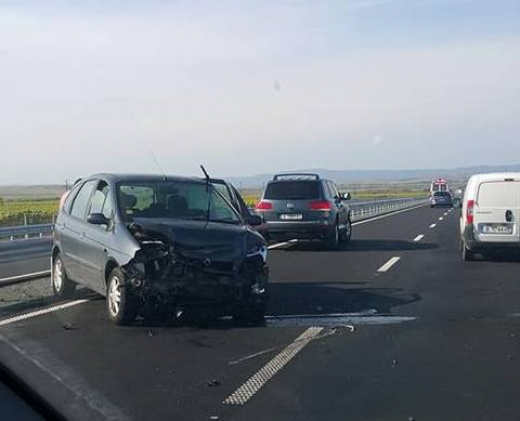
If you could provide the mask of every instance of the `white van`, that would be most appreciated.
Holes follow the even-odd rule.
[[[474,259],[474,254],[504,248],[520,248],[520,234],[519,230],[520,214],[520,173],[494,173],[490,174],[481,174],[472,176],[468,182],[465,192],[460,223],[462,258],[467,261]]]

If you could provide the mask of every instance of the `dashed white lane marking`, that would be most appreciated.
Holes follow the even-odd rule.
[[[429,228],[435,228],[436,226],[436,224],[434,223],[430,225]]]
[[[400,257],[392,257],[391,259],[382,266],[379,268],[377,272],[382,273],[386,272],[402,258]]]
[[[442,215],[447,216],[449,212],[446,212]]]
[[[1,327],[17,322],[40,316],[46,314],[61,310],[82,304],[87,302],[91,300],[85,299],[79,299],[62,304],[49,307],[38,310],[31,312],[22,314],[12,317],[6,319],[0,320],[0,327]]]
[[[445,218],[441,217],[440,216],[439,221],[443,221],[443,219]]]
[[[324,329],[321,327],[311,327],[306,330],[282,351],[271,360],[227,398],[223,402],[224,404],[235,405],[244,405],[250,399],[271,379],[293,358],[311,341]]]
[[[419,236],[415,237],[413,241],[416,242],[418,242],[422,240],[425,236],[426,235],[417,235]]]
[[[427,204],[423,204],[423,205],[416,206],[414,207],[401,210],[378,216],[373,218],[368,219],[352,223],[353,226],[367,223],[381,219],[393,216],[401,213],[406,212],[417,209],[427,206]]]

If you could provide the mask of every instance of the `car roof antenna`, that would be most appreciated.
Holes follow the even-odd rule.
[[[159,163],[155,155],[150,148],[146,147],[147,150],[153,160],[159,171],[162,175],[164,179],[164,181],[168,181],[168,179],[165,173]]]
[[[203,165],[199,165],[201,169],[204,174],[206,181],[206,190],[208,194],[208,199],[207,212],[206,217],[207,215],[206,225],[209,224],[210,220],[211,200],[210,181],[210,177],[205,168]]]

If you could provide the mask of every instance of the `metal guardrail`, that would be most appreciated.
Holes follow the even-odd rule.
[[[8,237],[12,240],[19,238],[28,238],[31,236],[40,236],[38,237],[48,236],[52,234],[53,224],[36,224],[34,225],[26,225],[7,227],[0,227],[0,238],[4,238]]]
[[[46,270],[48,271],[44,271],[28,274],[5,278],[0,279],[0,288],[9,286],[21,283],[32,281],[48,277],[51,275],[51,270]]]
[[[352,221],[353,222],[401,210],[427,204],[429,199],[425,197],[423,198],[414,198],[392,199],[350,203]]]

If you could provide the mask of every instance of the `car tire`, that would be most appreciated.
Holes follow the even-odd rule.
[[[462,260],[465,261],[472,261],[475,259],[475,255],[474,252],[468,249],[464,241],[461,242],[462,256]]]
[[[337,221],[329,234],[329,235],[327,239],[327,243],[328,247],[332,250],[336,250],[339,246],[341,233],[340,234],[339,225]]]
[[[113,322],[118,325],[127,325],[132,323],[137,315],[137,306],[135,301],[126,286],[124,280],[125,279],[123,274],[119,268],[115,268],[110,274],[107,283],[106,301],[108,317]]]
[[[67,276],[64,264],[60,254],[58,253],[55,257],[53,261],[53,269],[51,278],[52,288],[55,296],[64,299],[72,298],[76,290],[77,284],[74,282]]]
[[[350,217],[347,219],[346,226],[346,227],[341,238],[342,242],[348,243],[351,241],[352,233],[352,223]]]

